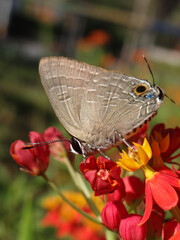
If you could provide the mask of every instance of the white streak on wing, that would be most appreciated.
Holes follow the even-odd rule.
[[[96,89],[89,89],[88,92],[96,92]]]
[[[92,103],[96,103],[96,101],[92,100],[86,100],[87,102]]]
[[[100,83],[99,86],[106,87],[107,87],[107,85],[102,83]]]

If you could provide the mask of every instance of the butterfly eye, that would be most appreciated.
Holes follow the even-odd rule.
[[[142,85],[138,85],[135,89],[134,87],[134,90],[133,90],[136,95],[140,95],[146,92],[147,90],[148,92],[148,86],[144,84],[140,84]]]

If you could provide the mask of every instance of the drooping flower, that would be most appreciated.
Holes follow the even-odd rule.
[[[86,164],[83,163],[85,162],[81,162],[80,167],[80,169],[83,174],[85,178],[90,184],[95,193],[95,196],[97,196],[113,192],[118,186],[119,184],[120,178],[120,174],[121,172],[120,167],[117,166],[115,162],[109,160],[101,156],[100,155],[97,159],[93,156],[91,156],[86,160]]]
[[[120,235],[123,240],[145,240],[147,235],[147,225],[146,223],[140,226],[139,227],[139,222],[140,222],[142,217],[140,215],[134,214],[129,214],[128,217],[124,218],[125,219],[120,220],[119,231]]]
[[[10,150],[11,155],[18,165],[19,164],[22,168],[19,169],[21,170],[28,173],[32,175],[39,175],[46,171],[47,168],[49,164],[49,147],[48,145],[44,145],[32,148],[27,149],[23,149],[23,147],[27,147],[27,146],[23,141],[19,140],[18,140],[13,143],[12,144]],[[30,139],[30,142],[34,143],[39,142],[44,142],[45,140],[41,134],[32,131],[29,135]]]
[[[101,217],[104,225],[105,225],[105,227],[113,231],[115,231],[119,229],[119,226],[120,220],[128,216],[128,213],[125,207],[121,201],[111,201],[107,202],[101,213]]]

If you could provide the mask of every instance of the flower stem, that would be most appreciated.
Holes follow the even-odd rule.
[[[111,231],[106,228],[105,229],[106,240],[116,240],[117,238],[117,234],[115,232]]]
[[[66,198],[64,194],[60,191],[54,183],[50,181],[45,173],[42,173],[41,175],[47,182],[54,191],[56,191],[57,194],[68,204],[74,209],[82,215],[88,219],[100,225],[102,225],[102,223],[100,221],[93,217],[88,214],[79,208]]]
[[[90,192],[89,191],[86,185],[83,180],[81,175],[77,172],[74,171],[74,169],[71,164],[68,158],[64,158],[64,161],[69,172],[74,182],[77,187],[82,193],[88,204],[96,216],[100,217],[100,213],[93,201],[92,201]]]

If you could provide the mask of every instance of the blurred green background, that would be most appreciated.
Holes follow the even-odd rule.
[[[179,126],[180,114],[179,108],[180,102],[180,2],[176,0],[121,0],[117,1],[99,0],[73,1],[53,0],[49,1],[45,0],[0,0],[0,7],[0,139],[0,239],[12,240],[47,239],[56,239],[51,228],[46,229],[41,226],[40,221],[44,215],[44,211],[41,206],[41,199],[51,192],[44,182],[40,177],[31,177],[19,171],[18,167],[11,158],[9,152],[10,144],[18,138],[28,142],[28,134],[31,130],[42,132],[49,126],[55,126],[63,130],[51,108],[40,81],[38,70],[39,59],[46,56],[67,56],[95,65],[110,69],[116,69],[126,74],[153,81],[142,55],[144,54],[150,63],[156,82],[176,104],[165,98],[163,105],[159,110],[158,115],[152,120],[151,125],[163,122],[169,127]],[[73,188],[68,174],[61,164],[52,161],[48,172],[49,176],[65,189]]]

